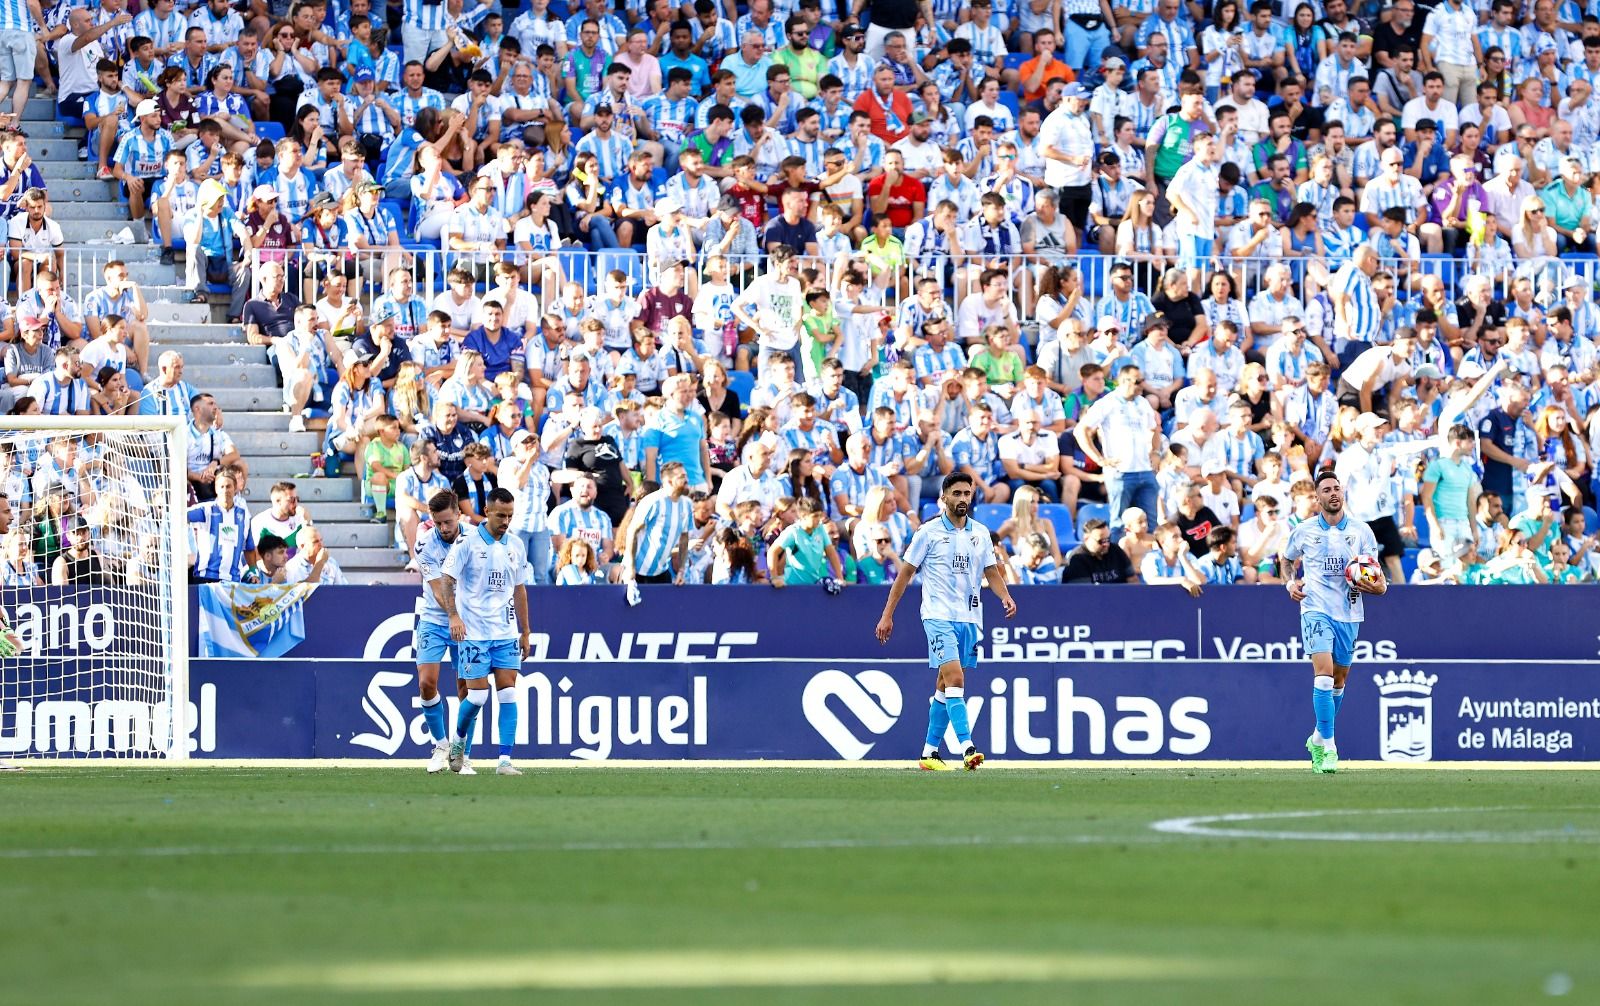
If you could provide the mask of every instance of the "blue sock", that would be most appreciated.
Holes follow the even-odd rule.
[[[447,731],[446,710],[441,696],[437,695],[431,700],[422,700],[422,709],[425,722],[430,735],[435,742],[445,741]]]
[[[1331,693],[1333,698],[1334,708],[1334,714],[1332,718],[1335,726],[1344,695],[1344,688],[1334,688]]]
[[[930,702],[929,723],[925,743],[924,756],[937,751],[942,744],[943,738],[951,720],[944,693],[937,691]]]
[[[958,743],[964,749],[970,745],[971,734],[967,708],[964,699],[964,690],[960,688],[947,688],[945,692],[946,696],[946,706],[950,722],[954,729]]]
[[[499,689],[496,694],[497,706],[497,723],[499,742],[499,754],[503,757],[510,757],[513,748],[518,722],[517,694],[515,687]]]
[[[1313,704],[1318,734],[1325,740],[1332,740],[1334,735],[1335,700],[1332,691],[1332,676],[1319,676],[1314,677]]]
[[[467,699],[461,703],[456,726],[456,738],[463,742],[465,753],[470,754],[473,726],[488,698],[487,689],[470,690]],[[481,701],[472,701],[481,695]]]

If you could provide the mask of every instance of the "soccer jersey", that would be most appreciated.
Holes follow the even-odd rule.
[[[419,621],[442,626],[448,624],[448,615],[436,597],[430,583],[443,575],[445,563],[455,545],[463,539],[471,526],[460,524],[455,542],[446,542],[441,536],[439,528],[429,521],[418,528],[416,540],[416,555],[422,579],[422,604]]]
[[[1283,558],[1301,561],[1306,597],[1301,603],[1302,613],[1321,613],[1339,622],[1360,623],[1364,617],[1362,595],[1351,587],[1345,578],[1345,569],[1355,556],[1379,554],[1375,537],[1367,524],[1345,515],[1338,524],[1330,526],[1319,512],[1314,518],[1299,523],[1291,531],[1282,552]]]
[[[988,528],[969,518],[964,527],[958,528],[942,513],[938,519],[926,522],[914,533],[905,553],[905,560],[920,571],[922,584],[921,618],[925,621],[938,620],[969,623],[982,626],[980,593],[987,569],[997,563]]]
[[[497,540],[481,525],[474,531],[465,531],[444,560],[443,573],[454,580],[457,612],[465,626],[467,639],[474,642],[513,640],[519,635],[514,600],[516,587],[530,583],[526,549],[520,540],[510,536]]]
[[[554,531],[566,538],[576,538],[587,542],[597,554],[604,541],[612,537],[613,527],[610,517],[597,507],[592,505],[585,509],[581,507],[574,501],[570,500],[556,507],[549,515]]]
[[[642,532],[634,562],[636,572],[643,576],[658,576],[672,571],[672,556],[683,536],[691,532],[694,526],[692,503],[687,495],[675,498],[664,488],[645,497],[638,506],[635,521]]]
[[[237,500],[231,508],[225,510],[218,500],[213,500],[188,508],[187,519],[189,524],[202,526],[204,533],[197,536],[197,557],[195,566],[196,574],[205,579],[239,583],[246,567],[245,554],[254,548],[248,509],[243,502]]]

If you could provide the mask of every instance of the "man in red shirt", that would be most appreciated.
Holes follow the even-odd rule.
[[[923,215],[926,201],[926,190],[922,182],[905,173],[903,154],[897,150],[890,150],[884,156],[883,173],[869,183],[867,191],[874,217],[887,217],[895,231],[900,232]]]
[[[887,144],[891,144],[905,136],[909,130],[909,120],[913,110],[909,97],[895,89],[895,73],[888,65],[880,64],[873,76],[873,86],[859,95],[853,106],[855,110],[866,112],[871,120],[871,132]]]

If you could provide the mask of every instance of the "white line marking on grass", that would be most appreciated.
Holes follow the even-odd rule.
[[[912,986],[958,984],[1187,980],[1238,977],[1241,966],[1217,960],[1128,954],[991,952],[954,949],[927,951],[886,949],[783,948],[779,949],[582,952],[548,952],[488,957],[429,957],[427,961],[398,960],[318,965],[299,964],[245,973],[236,984],[259,989],[317,989],[347,992],[455,992],[521,989],[597,990],[610,989]]]
[[[195,856],[228,857],[236,856],[417,855],[436,853],[573,853],[777,850],[782,851],[903,849],[962,847],[1002,848],[1035,846],[1152,845],[1174,840],[1155,835],[1082,834],[1025,836],[937,836],[906,838],[826,838],[762,841],[689,840],[644,842],[558,842],[354,844],[216,845],[86,848],[79,847],[0,849],[0,860],[94,859],[99,858],[169,858]]]
[[[1288,820],[1320,819],[1337,817],[1480,813],[1509,813],[1579,811],[1600,810],[1594,807],[1543,808],[1516,806],[1504,807],[1387,808],[1381,809],[1326,809],[1299,811],[1236,813],[1174,818],[1153,822],[1149,828],[1158,833],[1209,838],[1233,838],[1284,841],[1318,841],[1445,844],[1522,844],[1589,843],[1600,840],[1600,831],[1568,828],[1519,831],[1470,830],[1464,831],[1319,831],[1216,826]]]

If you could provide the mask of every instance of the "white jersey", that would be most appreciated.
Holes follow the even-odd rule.
[[[422,610],[418,620],[436,625],[447,625],[449,620],[447,613],[439,602],[430,584],[443,575],[445,563],[454,545],[460,541],[470,526],[458,525],[456,542],[444,542],[437,526],[429,521],[419,526],[416,536],[416,555],[422,579]]]
[[[1360,623],[1364,619],[1362,594],[1349,585],[1345,578],[1345,569],[1356,555],[1378,555],[1378,545],[1368,524],[1345,515],[1338,525],[1329,526],[1319,513],[1291,529],[1282,553],[1284,559],[1301,560],[1306,599],[1301,602],[1302,613],[1321,613],[1339,622]]]
[[[521,540],[509,534],[497,542],[481,524],[475,529],[463,533],[445,560],[443,572],[455,581],[456,608],[464,624],[468,642],[487,642],[518,639],[519,633],[514,603],[515,587],[528,584],[530,570]]]
[[[924,621],[941,620],[982,625],[980,592],[985,580],[985,571],[997,563],[989,529],[970,517],[963,528],[957,529],[942,512],[937,519],[926,522],[915,532],[905,554],[905,560],[920,571],[922,590],[921,617]]]

